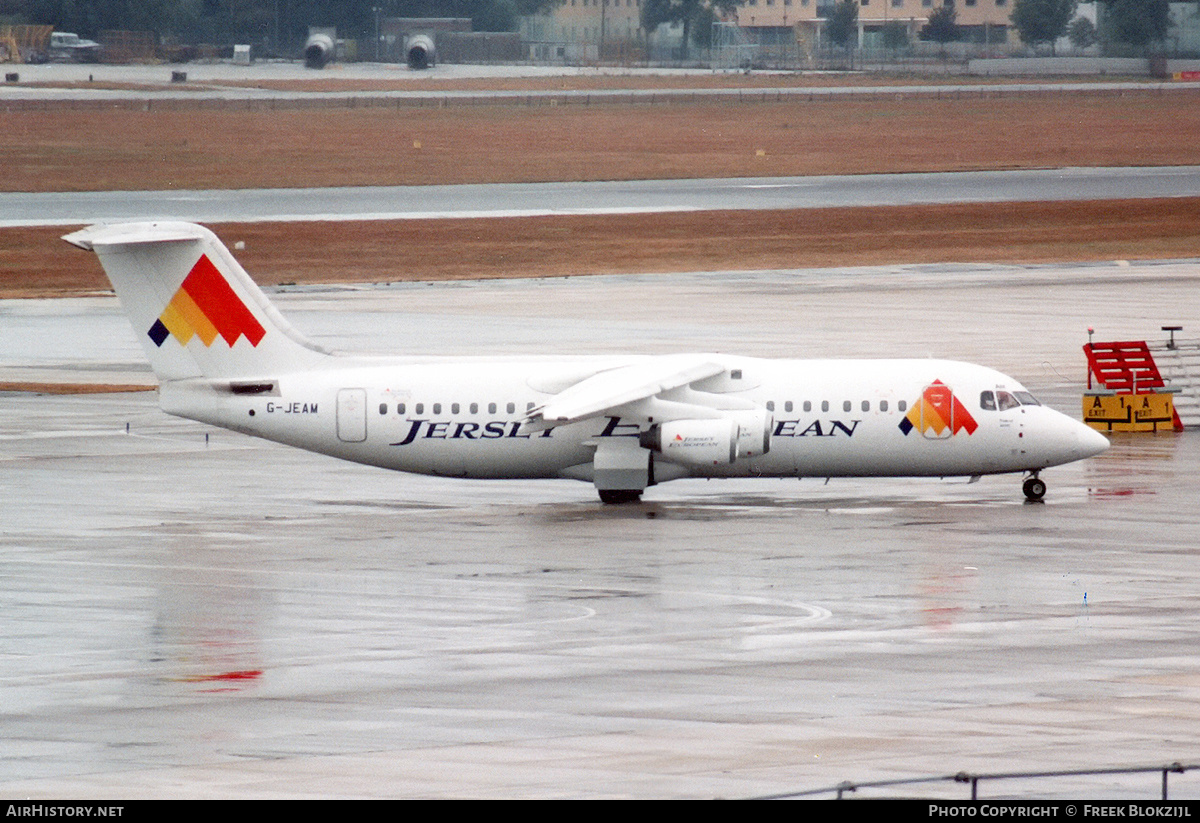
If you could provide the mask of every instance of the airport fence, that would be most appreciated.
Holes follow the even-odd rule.
[[[782,793],[754,798],[763,800],[778,799],[795,799],[832,796],[844,800],[848,795],[883,790],[888,791],[886,795],[877,794],[872,796],[886,796],[892,798],[905,798],[907,794],[896,794],[893,790],[922,785],[953,783],[970,785],[970,801],[978,801],[981,783],[1022,780],[1048,781],[1054,779],[1154,774],[1160,777],[1160,801],[1169,801],[1169,774],[1182,774],[1200,769],[1200,764],[1174,762],[1166,765],[1137,767],[1118,767],[1098,769],[978,773],[963,772],[947,775],[877,781],[845,781],[834,786],[816,789]],[[1079,796],[1078,791],[1073,789],[1072,796]],[[922,797],[914,794],[913,799]]]

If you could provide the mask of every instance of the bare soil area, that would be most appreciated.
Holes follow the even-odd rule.
[[[1012,263],[1190,257],[1200,253],[1200,198],[1062,203],[1034,203],[588,216],[213,225],[226,244],[246,243],[238,257],[255,279],[264,284],[406,281],[788,268],[940,262],[983,261]],[[58,240],[65,229],[0,230],[0,297],[52,296],[109,289],[96,258]]]
[[[11,191],[177,189],[758,176],[1075,166],[1195,164],[1195,135],[1200,133],[1200,92],[1038,93],[958,100],[923,97],[844,98],[775,102],[535,107],[503,105],[384,109],[238,110],[198,104],[151,112],[46,110],[9,112],[0,131],[0,189]],[[1020,204],[546,218],[238,225],[215,226],[224,239],[248,244],[239,257],[261,282],[346,282],[821,266],[970,260],[1016,262],[1195,256],[1200,252],[1200,199],[1090,203]],[[0,296],[56,295],[108,288],[95,259],[58,241],[63,229],[0,229]]]
[[[30,381],[0,381],[0,392],[28,392],[42,394],[62,394],[66,395],[134,392],[155,390],[155,386],[143,384],[111,384],[89,383],[53,383]]]
[[[0,130],[0,191],[61,191],[283,187],[760,176],[1078,166],[1194,164],[1200,124],[1200,93],[1054,93],[962,99],[894,96],[776,102],[532,107],[521,105],[357,109],[247,110],[199,103],[146,112],[83,110],[9,111]],[[215,225],[226,243],[246,243],[238,258],[262,284],[372,282],[976,261],[1023,262],[1188,257],[1200,255],[1200,198],[1103,202],[998,204],[617,216]],[[96,258],[60,242],[64,228],[0,229],[0,297],[58,296],[109,290]],[[96,387],[1,383],[0,390],[79,391]]]
[[[1182,90],[1163,93],[1072,92],[962,99],[897,96],[862,100],[843,98],[788,101],[546,106],[507,105],[283,110],[216,108],[202,102],[160,110],[8,111],[0,135],[0,191],[74,191],[436,184],[763,176],[1079,166],[1190,164],[1196,162],[1195,135],[1200,133],[1200,91]]]

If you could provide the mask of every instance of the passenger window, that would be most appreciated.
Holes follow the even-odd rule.
[[[990,391],[983,391],[980,396],[980,405],[983,410],[995,410],[997,409],[994,393]]]
[[[907,401],[903,400],[899,400],[897,406],[899,412],[905,412],[907,408]]]
[[[1018,391],[1015,394],[1022,405],[1037,406],[1042,404],[1029,392]]]
[[[852,408],[852,402],[847,400],[843,402],[843,412],[850,412]]]
[[[478,403],[471,403],[469,408],[470,414],[474,415],[478,413]]]
[[[881,400],[879,408],[881,412],[887,412],[889,407],[888,400]]]
[[[506,407],[507,413],[511,414],[515,412],[515,403],[509,402]]]
[[[1020,403],[1013,395],[1005,391],[997,391],[997,401],[999,410],[1003,411],[1019,407]]]
[[[451,406],[451,413],[455,415],[459,414],[460,410],[460,405],[457,403],[453,403]]]
[[[766,405],[766,409],[773,412],[775,409],[775,405],[774,401],[767,401]]]
[[[532,411],[535,406],[535,403],[531,402],[527,402],[526,407],[526,412]]]
[[[870,412],[870,401],[864,400],[861,405],[862,412]]]
[[[415,407],[415,413],[419,415],[424,413],[424,403],[417,403]]]
[[[804,412],[811,412],[812,408],[812,404],[811,401],[804,401],[803,408]]]
[[[785,412],[793,412],[793,401],[785,401]]]
[[[442,409],[441,404],[439,403],[434,403],[432,409],[433,407],[433,414],[440,414]]]
[[[829,401],[822,401],[821,406],[821,412],[829,412]]]
[[[406,408],[406,404],[402,403],[397,405],[397,415],[401,415],[405,414]]]
[[[488,404],[488,414],[495,414],[497,410],[497,406],[494,402]]]
[[[388,407],[386,403],[379,403],[379,415],[386,415],[387,413]]]

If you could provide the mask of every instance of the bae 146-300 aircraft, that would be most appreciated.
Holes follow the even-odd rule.
[[[165,412],[332,456],[405,472],[467,478],[570,478],[593,483],[604,503],[636,502],[647,487],[678,478],[777,477],[977,477],[984,474],[1023,473],[1026,498],[1040,501],[1047,491],[1040,470],[1097,455],[1109,447],[1105,436],[1041,404],[1016,380],[986,367],[944,360],[769,360],[720,354],[451,358],[333,354],[305,339],[283,318],[217,237],[205,227],[180,222],[145,222],[86,228],[63,238],[98,255],[160,382],[160,403]]]

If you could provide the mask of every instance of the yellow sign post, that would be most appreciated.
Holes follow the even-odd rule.
[[[1173,395],[1169,392],[1159,392],[1131,395],[1092,391],[1083,395],[1083,421],[1094,429],[1111,432],[1156,432],[1160,430],[1174,430],[1174,412]]]

